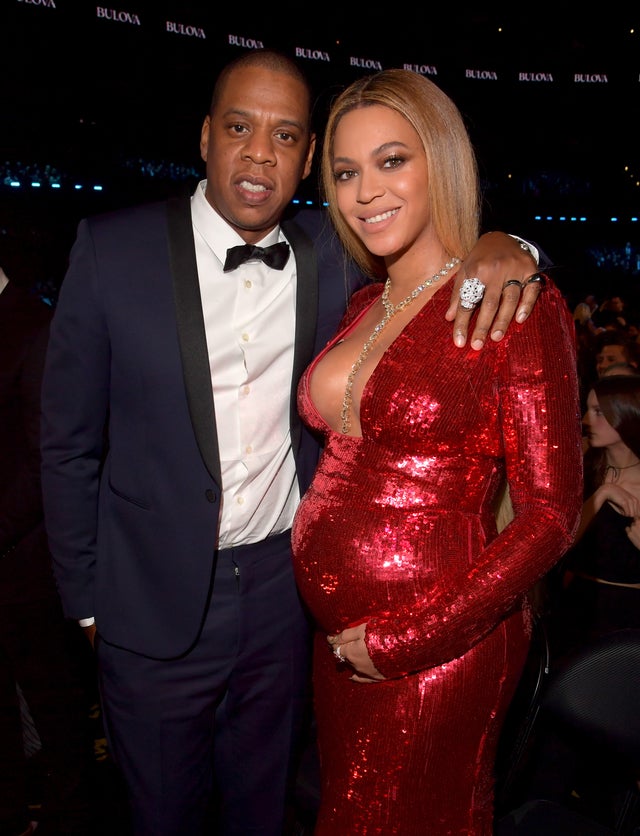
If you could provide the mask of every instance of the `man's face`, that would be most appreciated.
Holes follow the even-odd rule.
[[[215,210],[234,228],[247,243],[256,243],[278,224],[283,212],[293,198],[301,180],[309,176],[316,139],[310,132],[308,94],[303,84],[289,75],[260,67],[245,67],[237,69],[229,76],[213,113],[206,117],[202,128],[200,146],[207,173],[206,197]]]
[[[596,357],[596,371],[599,377],[607,367],[615,363],[627,363],[628,359],[623,345],[605,345]]]

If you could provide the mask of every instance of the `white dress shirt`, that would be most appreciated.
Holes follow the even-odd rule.
[[[293,250],[283,271],[272,269],[260,261],[249,262],[228,273],[222,272],[227,248],[245,243],[209,204],[204,194],[205,180],[195,190],[191,203],[197,262],[215,409],[223,488],[219,536],[219,548],[253,543],[290,528],[300,497],[291,444],[289,418],[295,329],[296,273]],[[277,227],[257,244],[264,247],[286,239]]]

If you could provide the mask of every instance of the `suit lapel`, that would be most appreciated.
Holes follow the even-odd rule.
[[[290,420],[293,450],[295,455],[299,446],[301,434],[301,424],[297,411],[297,386],[303,372],[313,357],[318,311],[318,264],[313,242],[299,225],[290,220],[282,222],[282,229],[295,252],[297,277],[295,338],[294,361],[291,393]]]
[[[189,197],[177,197],[167,200],[167,214],[170,266],[173,280],[178,335],[188,403],[195,435],[204,463],[212,476],[221,487],[222,482],[214,405],[198,276]]]

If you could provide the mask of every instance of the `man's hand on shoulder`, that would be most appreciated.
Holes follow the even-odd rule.
[[[459,268],[454,280],[450,305],[445,318],[454,322],[453,338],[456,345],[461,348],[466,344],[471,318],[477,312],[471,336],[471,347],[478,350],[483,347],[488,335],[495,341],[501,340],[514,317],[518,323],[524,322],[530,314],[543,286],[538,276],[537,252],[534,248],[517,238],[502,232],[491,232],[483,234]],[[469,309],[460,306],[460,288],[464,279],[478,278],[485,286],[481,304]]]

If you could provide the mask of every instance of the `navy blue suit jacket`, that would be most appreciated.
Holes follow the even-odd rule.
[[[95,616],[99,634],[112,643],[154,658],[172,658],[184,653],[196,642],[206,612],[216,549],[221,483],[216,425],[188,196],[83,220],[80,224],[52,324],[43,384],[42,473],[47,530],[65,614],[72,619]],[[353,276],[323,212],[307,210],[281,224],[297,258],[297,295],[294,372],[291,389],[291,432],[301,493],[307,488],[317,462],[318,444],[302,425],[295,407],[296,385],[306,365],[334,334],[348,297]]]

